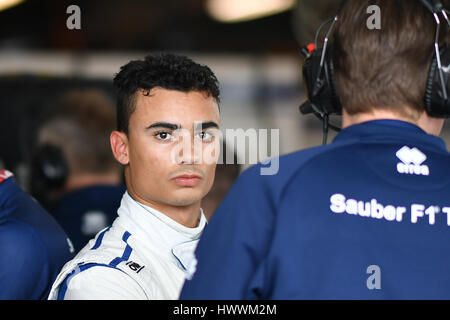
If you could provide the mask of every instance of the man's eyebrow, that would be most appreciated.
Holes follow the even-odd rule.
[[[164,128],[172,130],[176,130],[180,128],[181,126],[176,124],[165,122],[157,122],[151,125],[146,128],[148,131],[148,129],[159,128]]]
[[[217,123],[212,121],[207,121],[209,122],[199,122],[195,123],[195,128],[193,128],[197,131],[200,130],[204,130],[210,128],[216,128],[218,129],[219,127]]]

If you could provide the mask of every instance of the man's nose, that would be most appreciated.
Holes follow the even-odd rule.
[[[202,146],[199,142],[194,139],[194,134],[187,130],[180,136],[180,140],[181,146],[179,155],[180,159],[180,164],[196,164],[200,163],[201,159],[201,150]]]

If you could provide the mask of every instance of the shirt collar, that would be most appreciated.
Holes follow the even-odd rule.
[[[0,173],[0,207],[2,207],[6,201],[10,198],[11,194],[18,191],[20,189],[12,173],[6,170],[1,170]]]
[[[138,233],[140,237],[153,238],[148,241],[158,242],[158,245],[164,245],[170,249],[182,243],[198,240],[206,224],[206,218],[200,208],[200,219],[197,227],[190,228],[183,225],[170,218],[161,212],[151,207],[142,204],[131,197],[128,192],[125,192],[121,205],[118,211],[118,215],[123,219],[127,221],[127,225],[131,227],[130,233]]]
[[[335,138],[332,142],[344,142],[352,140],[363,140],[369,142],[386,141],[386,139],[392,139],[409,142],[413,141],[418,144],[442,151],[448,152],[445,142],[439,137],[428,134],[415,124],[399,120],[373,120],[350,126],[342,130]]]
[[[0,183],[1,183],[9,178],[15,176],[10,171],[6,170],[0,170]]]

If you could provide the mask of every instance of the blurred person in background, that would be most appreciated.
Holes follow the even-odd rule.
[[[201,65],[184,56],[169,54],[148,55],[144,60],[134,60],[124,65],[113,81],[118,91],[117,108],[117,130],[112,132],[110,138],[112,151],[117,161],[124,166],[127,190],[122,199],[117,218],[111,226],[101,232],[82,249],[75,258],[64,266],[54,284],[49,299],[69,300],[86,299],[177,299],[185,278],[190,276],[195,268],[193,253],[206,224],[206,219],[201,207],[201,200],[210,190],[213,183],[219,147],[217,136],[220,123],[219,110],[219,84],[214,74],[207,66]]]
[[[53,218],[31,197],[20,188],[11,172],[0,168],[0,254],[1,258],[0,271],[0,300],[29,300],[46,299],[52,284],[63,265],[73,257],[74,251],[69,239],[63,230]]]
[[[65,93],[57,104],[48,114],[40,127],[38,137],[38,147],[33,156],[32,173],[32,192],[36,197],[51,213],[69,235],[77,252],[98,232],[111,224],[117,216],[117,211],[122,197],[125,191],[125,187],[122,183],[122,170],[119,164],[115,161],[109,145],[109,133],[115,129],[115,111],[114,106],[107,95],[100,90],[90,89],[78,90],[74,89]]]
[[[241,166],[238,162],[237,156],[233,149],[227,146],[225,139],[222,144],[221,153],[218,159],[223,159],[222,163],[219,162],[216,167],[215,177],[213,185],[210,192],[203,198],[202,203],[202,208],[206,218],[209,222],[213,215],[213,214],[221,202],[224,198],[234,182],[238,177],[240,173]],[[226,155],[233,152],[233,163],[226,163]]]

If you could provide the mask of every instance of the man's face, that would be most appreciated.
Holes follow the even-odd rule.
[[[198,203],[209,191],[213,183],[216,164],[215,161],[204,161],[207,157],[211,158],[211,154],[219,153],[214,151],[219,123],[219,111],[215,99],[202,92],[192,91],[187,93],[159,88],[153,88],[148,96],[144,95],[144,91],[137,91],[136,96],[136,107],[129,120],[128,135],[122,134],[126,140],[125,156],[118,161],[125,165],[125,174],[129,193],[140,201],[163,211],[165,206],[186,206]]]

